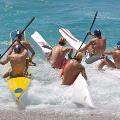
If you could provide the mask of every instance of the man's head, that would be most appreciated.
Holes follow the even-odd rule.
[[[81,62],[83,57],[82,53],[80,52],[78,52],[75,59],[79,62]]]
[[[101,38],[101,31],[99,29],[95,29],[94,32],[94,36],[100,38]]]
[[[16,39],[22,40],[22,36],[21,31],[17,30],[16,37]]]
[[[61,37],[59,41],[59,44],[63,46],[66,44],[66,39],[62,37]]]
[[[120,40],[118,40],[117,45],[117,49],[119,49],[120,51]]]
[[[14,48],[14,52],[19,54],[20,52],[21,54],[22,46],[18,44],[18,46],[17,44]]]

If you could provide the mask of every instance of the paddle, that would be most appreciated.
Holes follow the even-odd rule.
[[[51,47],[47,45],[43,45],[42,47],[52,50],[52,47]]]
[[[34,16],[25,27],[20,33],[18,36],[19,39],[20,36],[28,27],[33,21],[35,18]],[[0,59],[5,55],[12,46],[16,41],[16,39],[8,48],[0,57]]]
[[[95,22],[98,12],[97,10],[94,17],[94,18],[91,25],[89,29],[89,33],[90,32]],[[85,41],[88,35],[88,33],[87,33],[84,39],[79,48],[80,49]],[[77,54],[77,51],[74,57],[75,58]]]

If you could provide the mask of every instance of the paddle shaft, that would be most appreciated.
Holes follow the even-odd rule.
[[[92,28],[95,22],[98,12],[99,11],[96,11],[93,21],[90,27],[89,31],[91,31]],[[88,33],[87,33],[84,39],[79,48],[80,49],[85,41],[88,35]],[[77,54],[77,51],[75,55],[74,58]]]
[[[30,21],[22,31],[20,34],[22,34],[28,27],[33,21],[35,18],[34,16]],[[0,59],[5,55],[12,46],[16,41],[16,39],[8,48],[0,57]]]

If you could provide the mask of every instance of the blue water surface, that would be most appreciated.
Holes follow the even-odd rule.
[[[50,44],[54,46],[57,42],[60,36],[58,30],[60,27],[64,27],[69,29],[78,39],[84,39],[85,36],[92,22],[95,12],[98,11],[98,15],[95,23],[93,29],[94,31],[94,28],[99,28],[107,39],[107,48],[114,48],[118,39],[120,39],[119,25],[120,15],[118,11],[120,8],[120,1],[116,0],[102,0],[98,1],[94,0],[60,0],[62,1],[56,0],[31,0],[27,1],[23,0],[20,1],[16,0],[1,0],[0,3],[0,9],[1,7],[0,14],[0,48],[1,48],[0,52],[3,53],[9,45],[8,43],[9,41],[9,32],[18,29],[23,29],[34,15],[36,17],[35,21],[31,24],[27,30],[28,34],[27,33],[27,37],[33,45],[35,45],[30,36],[35,30],[36,30],[41,33],[44,37]],[[39,50],[36,46],[35,49],[37,51]],[[85,42],[89,41],[87,39]]]

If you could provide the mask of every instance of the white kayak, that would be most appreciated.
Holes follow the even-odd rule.
[[[72,101],[75,103],[84,105],[89,107],[94,108],[94,105],[91,97],[88,89],[88,86],[85,79],[84,78],[80,73],[73,84],[73,88]]]
[[[51,47],[44,39],[36,30],[34,33],[34,34],[31,35],[31,36],[33,39],[39,46],[42,50],[42,52],[46,55],[51,52],[52,47],[51,49]]]
[[[78,50],[81,44],[82,44],[82,40],[79,40],[73,36],[73,35],[68,29],[64,28],[60,28],[59,31],[60,33],[67,41],[75,50]],[[82,47],[84,47],[86,45],[83,43]]]
[[[73,86],[73,90],[72,99],[73,102],[79,104],[91,107],[93,108],[94,106],[89,92],[88,87],[88,86],[85,79],[83,78],[81,74],[79,74],[72,86]],[[44,54],[45,54],[51,51],[49,48],[50,47],[46,48],[48,47],[45,48],[43,47],[43,43],[47,45],[48,46],[49,46],[50,46],[38,32],[33,32],[35,33],[30,36],[33,38],[33,39],[39,46],[42,50]]]

